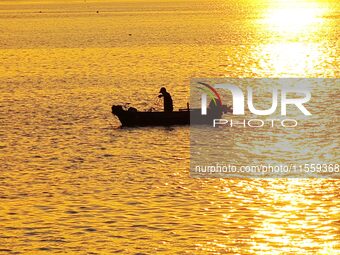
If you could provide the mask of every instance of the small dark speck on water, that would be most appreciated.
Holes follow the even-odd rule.
[[[38,250],[43,251],[48,251],[51,249],[47,247],[40,247],[42,248],[38,248]]]
[[[65,212],[68,214],[77,214],[78,212],[77,211],[69,210]]]
[[[98,231],[94,228],[86,228],[85,231],[92,232]]]
[[[0,249],[0,252],[11,252],[11,250],[9,249]]]

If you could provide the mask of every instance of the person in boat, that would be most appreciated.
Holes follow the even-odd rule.
[[[165,90],[167,89],[163,87],[161,88],[159,93],[162,93],[158,96],[159,98],[163,97],[164,101],[164,112],[172,112],[173,110],[173,103],[170,93],[169,93]]]
[[[225,105],[221,105],[218,103],[218,99],[216,97],[215,100],[211,100],[209,104],[208,108],[211,112],[216,113],[222,112],[225,113],[232,112],[232,107],[230,106]]]

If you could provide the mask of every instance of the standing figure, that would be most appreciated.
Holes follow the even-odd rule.
[[[160,98],[163,97],[164,99],[164,112],[172,112],[173,110],[173,102],[171,96],[166,90],[166,88],[162,87],[160,90],[161,95],[157,96]]]

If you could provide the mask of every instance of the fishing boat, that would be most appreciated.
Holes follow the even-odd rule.
[[[136,108],[130,107],[126,109],[121,105],[112,105],[112,114],[116,116],[120,121],[123,126],[131,127],[136,126],[167,126],[178,125],[201,124],[209,124],[213,122],[213,119],[218,119],[227,111],[227,107],[207,111],[207,115],[201,115],[201,109],[181,109],[177,111],[170,112],[150,111],[138,111]]]

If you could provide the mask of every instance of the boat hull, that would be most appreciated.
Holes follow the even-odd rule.
[[[112,106],[112,111],[113,115],[117,116],[123,126],[131,127],[136,126],[167,126],[178,125],[201,124],[212,124],[213,119],[221,118],[223,112],[211,113],[205,116],[202,116],[199,109],[179,111],[167,112],[142,112],[136,111],[133,107],[132,110],[125,110],[120,106],[116,106]]]

